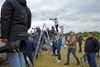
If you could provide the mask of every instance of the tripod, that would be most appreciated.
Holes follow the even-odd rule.
[[[85,65],[87,62],[87,58],[85,53],[83,53],[81,57],[82,67],[85,67]]]

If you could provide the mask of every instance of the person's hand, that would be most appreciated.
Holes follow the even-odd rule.
[[[7,39],[0,39],[2,43],[3,41],[3,43],[7,42]]]

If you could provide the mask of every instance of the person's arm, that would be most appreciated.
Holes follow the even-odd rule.
[[[95,39],[95,49],[97,53],[99,50],[99,43],[97,39]]]
[[[28,30],[31,26],[31,18],[32,18],[30,9],[27,7],[28,17]]]
[[[6,1],[3,5],[1,9],[1,38],[3,39],[7,39],[9,35],[10,30],[10,26],[12,17],[12,14],[13,10],[10,2]]]
[[[48,20],[54,20],[56,19],[51,18]]]

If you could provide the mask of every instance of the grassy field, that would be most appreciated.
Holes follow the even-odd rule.
[[[55,57],[55,63],[53,63],[52,57],[50,53],[46,52],[42,52],[44,53],[35,61],[35,67],[82,67],[82,62],[80,65],[76,65],[76,61],[72,55],[71,53],[70,60],[70,65],[66,65],[68,66],[64,65],[64,64],[66,61],[67,47],[66,49],[62,46],[61,52],[62,58],[61,63],[58,63],[57,61],[57,57]],[[77,47],[75,48],[77,48],[76,52],[79,59],[80,59],[80,58],[82,54],[83,53],[79,53],[78,50],[78,44]],[[100,58],[97,58],[97,61],[98,67],[100,67]],[[87,62],[85,65],[85,67],[89,67]],[[83,45],[84,47],[84,42]]]
[[[55,57],[55,62],[54,64],[52,58],[51,53],[47,52],[43,52],[42,55],[41,54],[37,60],[35,60],[35,67],[82,67],[82,62],[80,65],[76,65],[76,61],[72,55],[71,53],[70,60],[70,65],[66,65],[68,66],[64,65],[64,64],[66,61],[67,47],[66,49],[62,46],[61,52],[62,58],[61,63],[58,63],[57,61],[57,57]],[[82,54],[83,53],[79,53],[78,51],[79,47],[78,49],[78,43],[76,47],[76,52],[79,59],[80,59],[80,58]],[[98,67],[100,67],[100,58],[97,58],[97,61]],[[1,67],[10,67],[7,65],[2,65],[4,66],[0,66]],[[86,65],[85,63],[85,67],[88,67],[88,62]],[[84,42],[82,46],[84,47]],[[83,49],[84,51],[84,48]]]

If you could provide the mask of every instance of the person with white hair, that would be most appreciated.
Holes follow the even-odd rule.
[[[61,62],[61,54],[60,50],[61,52],[62,40],[62,34],[60,32],[59,35],[57,42],[57,50],[58,58],[58,62]]]

